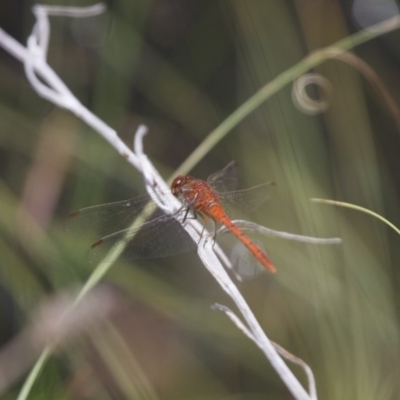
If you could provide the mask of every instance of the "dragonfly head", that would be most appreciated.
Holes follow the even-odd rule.
[[[188,184],[190,183],[195,179],[191,176],[186,176],[178,175],[173,181],[171,185],[171,189],[172,193],[175,197],[181,197],[183,192],[184,192],[184,187]]]

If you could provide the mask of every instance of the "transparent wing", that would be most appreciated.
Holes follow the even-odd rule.
[[[217,192],[223,206],[228,213],[229,214],[239,215],[243,213],[246,214],[254,210],[270,197],[272,192],[271,188],[275,184],[272,182],[267,183],[243,190],[236,190],[238,185],[238,176],[237,163],[236,161],[232,161],[222,170],[210,175],[207,181],[213,188]]]
[[[85,242],[92,243],[91,249],[88,254],[90,260],[94,262],[101,260],[115,244],[124,239],[128,232],[133,237],[122,254],[128,259],[164,257],[197,249],[196,245],[178,221],[171,215],[158,208],[148,195],[139,197],[128,200],[85,208],[70,214],[66,223],[66,230],[75,235],[77,239],[82,238]]]
[[[183,229],[182,225],[171,216],[165,215],[146,223],[136,230],[126,229],[112,234],[101,239],[93,244],[89,253],[89,258],[91,262],[99,262],[105,257],[112,247],[124,240],[128,234],[134,234],[134,237],[127,244],[122,253],[123,257],[128,260],[137,259],[159,258],[196,250],[197,246],[187,232]]]
[[[239,215],[243,213],[247,214],[252,211],[258,207],[269,198],[271,197],[272,187],[273,189],[274,184],[273,182],[269,182],[250,188],[242,190],[234,191],[230,192],[218,193],[219,198],[225,210],[230,215]]]
[[[232,267],[236,274],[239,275],[242,280],[247,280],[255,278],[258,275],[264,272],[265,270],[243,244],[238,240],[233,247],[230,253],[230,259],[232,263]],[[264,247],[257,241],[254,242],[264,251],[265,251]],[[255,240],[252,238],[253,242]]]
[[[66,222],[66,231],[72,233],[85,234],[89,235],[94,234],[99,238],[120,231],[129,227],[143,212],[147,207],[147,221],[153,220],[165,215],[154,203],[148,195],[144,195],[132,199],[84,208],[74,212],[69,215]],[[151,212],[153,207],[155,211]]]
[[[236,191],[238,184],[237,161],[232,161],[223,169],[210,175],[207,180],[207,181],[213,188],[217,193]]]

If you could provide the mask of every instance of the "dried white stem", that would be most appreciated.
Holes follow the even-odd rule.
[[[265,235],[274,237],[278,237],[287,240],[291,240],[313,244],[323,245],[334,244],[339,244],[343,241],[339,238],[320,238],[312,237],[301,235],[294,234],[286,232],[274,230],[258,224],[249,221],[243,220],[234,220],[233,222],[239,227],[243,230],[249,230]],[[221,227],[218,231],[218,233],[229,233],[230,231],[225,227]]]
[[[276,342],[271,341],[277,352],[286,359],[300,366],[304,371],[307,376],[308,381],[309,385],[309,391],[311,399],[316,400],[317,398],[315,380],[314,376],[311,369],[304,361],[297,357],[292,354],[280,346]],[[212,308],[216,310],[224,312],[239,329],[251,340],[257,345],[260,346],[256,339],[249,330],[243,323],[237,315],[232,312],[229,308],[223,305],[219,304],[214,304]]]
[[[69,110],[88,125],[96,131],[116,149],[126,160],[139,170],[142,170],[136,156],[131,150],[119,137],[114,129],[105,124],[102,120],[86,108],[72,93],[48,64],[46,60],[47,56],[47,45],[50,33],[50,27],[47,19],[48,15],[80,16],[85,17],[98,14],[100,11],[104,11],[104,5],[101,4],[96,6],[83,8],[56,7],[44,6],[39,5],[35,6],[35,14],[38,18],[31,34],[28,39],[26,48],[10,36],[0,28],[0,46],[24,64],[25,69],[29,81],[38,94],[49,101],[58,106]]]
[[[213,241],[206,238],[202,238],[199,244],[198,253],[204,264],[209,271],[228,295],[232,298],[247,323],[247,328],[241,322],[237,325],[248,337],[252,338],[267,358],[294,397],[299,400],[309,400],[313,398],[306,391],[285,363],[275,348],[262,329],[248,305],[236,286],[231,279],[212,250],[213,245]],[[235,323],[241,321],[236,317],[232,319]],[[233,315],[229,314],[230,318]]]

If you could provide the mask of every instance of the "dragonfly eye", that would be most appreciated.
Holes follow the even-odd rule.
[[[184,176],[178,175],[173,181],[171,185],[171,190],[173,195],[177,197],[184,191],[183,187],[191,182],[195,179],[191,176]]]
[[[178,196],[180,191],[180,189],[182,186],[184,181],[184,177],[182,176],[177,176],[173,181],[171,185],[171,189],[172,193],[174,196]]]

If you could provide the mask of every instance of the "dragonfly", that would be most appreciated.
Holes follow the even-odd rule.
[[[209,176],[206,181],[195,178],[189,175],[175,177],[171,185],[171,192],[161,196],[174,196],[181,201],[182,207],[176,213],[170,214],[160,208],[154,207],[145,222],[136,227],[132,224],[143,215],[143,210],[152,205],[153,201],[149,195],[140,196],[132,199],[80,209],[70,214],[67,221],[67,231],[86,235],[87,232],[96,232],[99,238],[90,245],[89,257],[92,262],[97,262],[104,258],[111,248],[129,234],[132,239],[127,243],[122,255],[128,259],[160,258],[197,250],[198,245],[184,229],[183,224],[187,218],[196,218],[200,216],[206,224],[210,219],[214,224],[214,241],[216,233],[216,225],[222,225],[242,243],[261,265],[271,272],[276,272],[276,268],[266,253],[235,224],[230,217],[231,213],[240,211],[249,212],[258,206],[270,196],[270,187],[273,183],[266,183],[244,190],[237,190],[237,163],[233,160],[223,169]]]

